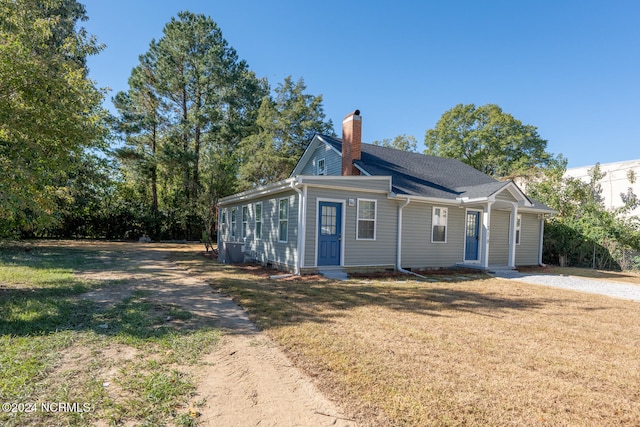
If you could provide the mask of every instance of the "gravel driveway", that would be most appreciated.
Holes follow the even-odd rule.
[[[569,276],[550,274],[537,274],[521,273],[514,270],[499,270],[492,272],[494,276],[500,278],[520,281],[535,284],[549,286],[577,291],[597,294],[630,300],[640,301],[640,286],[619,282],[585,278],[574,276]]]

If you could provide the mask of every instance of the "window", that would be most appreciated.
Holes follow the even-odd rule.
[[[320,175],[324,175],[326,174],[325,159],[320,159],[318,160],[317,169],[317,174]]]
[[[286,242],[288,234],[288,221],[289,203],[289,199],[288,198],[284,199],[279,199],[279,242]]]
[[[432,243],[446,243],[447,239],[447,220],[448,208],[438,207],[433,207],[432,220]]]
[[[516,224],[516,228],[515,232],[516,234],[515,236],[516,240],[516,244],[519,245],[520,244],[521,228],[521,221],[522,223],[521,215],[519,214],[517,215]]]
[[[249,206],[242,206],[242,236],[243,238],[247,237],[248,231],[249,210]]]
[[[256,239],[261,239],[262,233],[262,202],[258,202],[255,207],[256,209],[255,216],[256,214],[255,225],[256,225],[255,234]]]
[[[236,236],[236,208],[232,208],[231,211],[231,236],[234,237]]]
[[[223,209],[221,212],[221,222],[223,225],[226,224],[226,209]]]
[[[355,237],[359,240],[375,240],[376,208],[376,200],[364,200],[358,199],[357,236]]]

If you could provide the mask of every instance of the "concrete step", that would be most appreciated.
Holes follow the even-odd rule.
[[[331,269],[333,270],[319,270],[319,274],[320,274],[325,277],[332,280],[347,280],[348,278],[348,274],[341,270]]]

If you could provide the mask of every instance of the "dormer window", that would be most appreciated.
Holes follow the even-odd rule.
[[[319,159],[317,165],[317,175],[326,175],[326,171],[325,160],[323,157],[323,159]]]

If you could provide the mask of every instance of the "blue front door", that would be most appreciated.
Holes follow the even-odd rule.
[[[325,202],[320,202],[318,216],[318,255],[317,266],[324,266],[340,265],[341,237],[341,215],[342,207],[341,203]]]
[[[474,211],[468,211],[466,218],[466,228],[465,251],[465,261],[477,261],[479,258],[479,228],[480,212]]]

